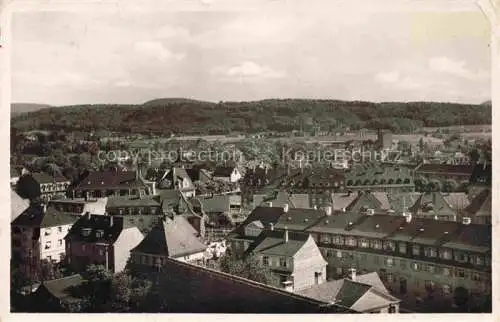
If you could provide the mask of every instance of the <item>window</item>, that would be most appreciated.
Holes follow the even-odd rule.
[[[468,261],[468,257],[466,253],[460,252],[456,253],[455,254],[455,260],[459,262],[466,262]]]
[[[393,241],[384,241],[384,250],[389,251],[395,251],[396,247],[395,246],[395,242]]]
[[[336,274],[338,275],[342,275],[343,273],[343,271],[341,267],[337,267],[336,270]]]
[[[97,230],[96,233],[96,237],[98,238],[102,238],[104,235],[104,231],[102,230]]]
[[[402,269],[406,269],[406,261],[404,260],[400,260],[400,268]]]
[[[47,260],[50,261],[52,260],[52,257],[51,256],[47,256]]]
[[[287,263],[286,258],[282,257],[280,257],[280,266],[283,267],[287,267]]]
[[[452,259],[452,254],[451,250],[444,249],[440,251],[440,255],[439,253],[441,259],[450,260]]]
[[[399,245],[399,252],[403,254],[405,254],[407,251],[407,247],[406,243],[402,242],[400,242]]]
[[[414,271],[419,271],[421,267],[421,265],[419,263],[413,262],[411,266]]]
[[[464,278],[465,276],[465,270],[463,269],[459,269],[458,271],[458,275],[460,278]]]
[[[426,257],[437,257],[437,250],[434,248],[430,247],[426,247],[424,250],[424,253]]]
[[[381,249],[383,248],[383,244],[381,240],[372,240],[371,243],[371,247],[375,249]]]
[[[367,239],[360,239],[359,242],[359,247],[363,248],[367,248],[369,247],[369,243]]]
[[[342,258],[342,252],[340,251],[336,251],[336,254],[337,258]]]
[[[84,243],[81,247],[82,251],[86,252],[85,251],[86,249],[86,245]]]
[[[474,256],[473,264],[478,265],[484,265],[484,259],[480,256]]]
[[[267,256],[263,256],[262,258],[263,266],[269,266],[269,257]]]
[[[51,241],[47,241],[45,245],[45,249],[50,249],[51,247]]]
[[[390,283],[394,282],[394,278],[392,273],[387,273],[386,278],[387,278],[387,282],[391,282]]]
[[[451,292],[451,286],[446,284],[444,285],[443,286],[443,293],[446,294],[450,294]]]
[[[334,236],[333,241],[334,244],[339,245],[343,245],[344,243],[344,238],[341,236]]]
[[[356,239],[352,237],[348,237],[346,241],[346,245],[351,246],[356,246]]]
[[[124,208],[119,208],[119,212],[118,210],[119,214],[119,215],[123,215],[124,211]]]
[[[451,276],[451,270],[448,268],[443,268],[442,271],[443,276]]]
[[[58,231],[59,233],[63,232],[63,227],[61,226],[58,227]]]
[[[477,281],[477,282],[481,281],[481,275],[478,273],[472,273],[471,278],[473,281]]]
[[[45,231],[45,235],[47,236],[51,234],[52,232],[51,228],[46,228]]]
[[[104,250],[103,249],[99,249],[99,256],[104,256]]]
[[[329,235],[327,234],[321,234],[320,237],[320,243],[326,244],[330,244],[331,243],[331,239]]]
[[[155,207],[151,207],[150,210],[151,214],[154,214],[152,215],[156,214],[156,208]]]
[[[58,242],[58,246],[62,246],[63,244],[63,243],[62,239],[59,239]]]
[[[419,256],[420,254],[420,246],[418,245],[413,245],[412,250],[412,254],[415,256]]]
[[[391,267],[394,266],[394,262],[393,258],[385,258],[385,264],[387,267]]]
[[[82,235],[86,237],[90,235],[91,229],[89,228],[83,228],[82,231]]]

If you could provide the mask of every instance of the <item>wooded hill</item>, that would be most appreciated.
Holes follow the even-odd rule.
[[[52,130],[79,131],[104,130],[127,133],[184,134],[221,134],[235,132],[244,132],[310,130],[314,124],[319,125],[322,131],[334,131],[348,127],[352,129],[367,128],[385,128],[397,132],[407,132],[422,127],[461,125],[492,124],[491,104],[468,105],[464,104],[432,102],[396,102],[376,103],[357,101],[286,99],[276,99],[247,102],[221,102],[217,103],[183,99],[156,99],[143,104],[133,105],[84,105],[48,107],[18,115],[12,115],[11,126],[22,131],[35,130]]]

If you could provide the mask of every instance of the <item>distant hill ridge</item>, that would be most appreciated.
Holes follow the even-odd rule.
[[[86,131],[104,129],[119,132],[151,133],[164,134],[169,133],[196,134],[203,133],[218,134],[237,132],[275,131],[279,132],[302,129],[311,131],[311,124],[318,125],[320,129],[327,131],[349,127],[353,129],[362,128],[387,128],[397,132],[409,131],[422,127],[462,125],[491,124],[491,104],[466,104],[435,102],[390,102],[376,103],[361,101],[322,100],[302,99],[270,99],[248,102],[210,102],[180,98],[164,98],[148,101],[142,104],[119,105],[111,104],[78,105],[53,107],[41,104],[13,104],[11,126],[24,131],[38,129],[84,130]]]

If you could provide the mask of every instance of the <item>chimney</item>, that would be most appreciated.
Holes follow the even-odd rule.
[[[110,217],[110,227],[113,227],[114,223],[114,216],[110,216],[109,219]]]
[[[325,212],[326,216],[331,216],[332,214],[332,208],[334,207],[330,206],[326,206],[325,208]]]
[[[356,270],[355,268],[351,268],[350,270],[349,268],[350,276],[350,277],[352,281],[356,281]]]
[[[90,220],[91,218],[91,213],[90,212],[86,212],[86,214],[85,214],[87,218],[87,220]]]
[[[405,218],[407,223],[410,223],[412,219],[412,217],[411,213],[408,213],[404,212],[403,215]]]
[[[88,201],[89,197],[89,193],[87,190],[84,194],[84,200],[87,201]]]
[[[44,204],[43,207],[43,213],[45,214],[47,211],[47,204]]]
[[[289,208],[289,204],[284,204],[283,208],[283,212],[286,213],[288,212]]]
[[[284,238],[285,243],[287,243],[289,239],[289,235],[287,227],[285,227]]]
[[[270,225],[270,230],[273,231],[274,231],[274,225],[275,224],[271,223],[270,223],[269,227]]]

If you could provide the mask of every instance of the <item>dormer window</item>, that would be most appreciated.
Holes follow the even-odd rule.
[[[104,230],[97,230],[96,233],[96,237],[98,238],[102,238],[104,235]]]
[[[89,228],[83,228],[82,231],[82,236],[85,236],[86,237],[90,235],[91,231],[91,229]]]

